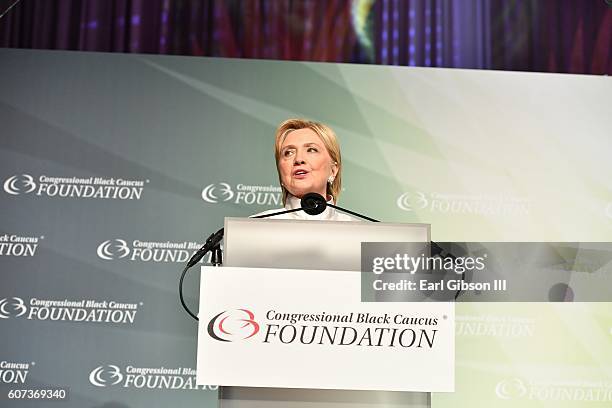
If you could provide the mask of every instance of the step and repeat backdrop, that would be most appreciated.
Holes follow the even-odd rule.
[[[605,77],[156,56],[2,49],[0,58],[0,406],[115,407],[217,407],[218,387],[195,385],[197,326],[181,308],[177,292],[179,273],[192,251],[229,216],[245,216],[279,206],[280,196],[272,149],[275,126],[289,117],[305,117],[328,123],[339,134],[344,162],[342,205],[388,222],[431,222],[434,241],[612,241],[612,117],[609,106],[612,79]],[[612,308],[610,303],[465,303],[457,305],[456,393],[432,395],[433,407],[478,406],[609,406],[612,402]],[[187,303],[197,309],[199,274],[194,270],[185,281]],[[29,399],[16,391],[31,389],[52,390],[43,397],[66,399],[52,403]]]

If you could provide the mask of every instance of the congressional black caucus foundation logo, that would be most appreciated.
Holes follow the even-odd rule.
[[[13,297],[11,298],[6,298],[0,299],[0,319],[7,319],[11,317],[19,317],[23,315],[27,312],[27,308],[24,302],[24,300],[18,297]]]
[[[119,383],[123,380],[123,375],[119,367],[115,365],[110,364],[105,366],[99,366],[92,370],[89,376],[89,380],[92,385],[99,387],[105,387],[111,385],[115,385]]]
[[[241,183],[236,184],[232,186],[228,183],[224,182],[220,182],[210,184],[204,187],[201,193],[201,198],[208,203],[214,204],[228,202],[226,203],[239,204],[269,206],[282,206],[281,195],[281,188],[277,186],[267,185],[248,185]]]
[[[178,367],[174,368],[160,367],[136,367],[131,365],[123,366],[116,364],[103,364],[97,366],[89,372],[88,378],[91,385],[100,388],[109,388],[114,387],[140,389],[158,389],[181,390],[215,390],[219,387],[212,385],[196,385],[196,370],[189,367]]]
[[[31,257],[35,256],[40,241],[44,239],[44,236],[31,236],[16,234],[4,234],[0,236],[0,256],[27,257]]]
[[[535,401],[543,402],[547,401],[556,402],[568,402],[578,404],[575,406],[588,406],[590,402],[596,406],[604,406],[600,404],[605,402],[608,407],[612,402],[612,383],[609,379],[605,380],[581,379],[576,378],[570,379],[538,380],[526,380],[519,378],[507,378],[498,382],[495,387],[495,393],[498,398],[502,400],[512,400]]]
[[[455,327],[455,332],[457,336],[474,337],[498,337],[503,338],[534,337],[536,330],[536,323],[535,319],[530,317],[496,315],[490,314],[485,316],[479,315],[460,315],[456,316]]]
[[[28,375],[32,367],[37,364],[34,362],[10,361],[4,360],[0,360],[0,384],[25,384],[27,380]]]
[[[220,201],[231,201],[235,194],[231,186],[227,183],[221,182],[222,183],[210,184],[203,189],[201,195],[202,199],[207,202],[212,203],[217,203]]]
[[[418,211],[425,208],[429,205],[424,193],[418,191],[412,194],[408,192],[401,194],[396,201],[397,206],[401,209],[405,211],[414,211],[415,206]]]
[[[460,194],[433,192],[414,191],[401,193],[396,200],[396,204],[399,209],[409,212],[414,211],[428,211],[433,213],[448,214],[471,214],[485,216],[501,216],[524,215],[529,214],[530,208],[530,201],[524,198],[501,194],[497,195],[493,194]]]
[[[184,263],[188,261],[194,252],[198,250],[203,244],[191,241],[165,241],[133,240],[129,241],[121,238],[114,238],[102,242],[97,246],[96,251],[98,257],[106,261],[121,260],[143,262],[168,263],[169,262]]]
[[[209,322],[207,328],[208,333],[213,339],[224,342],[229,342],[237,340],[242,340],[251,338],[259,332],[260,328],[259,323],[255,321],[255,316],[249,309],[238,309],[231,311],[224,311],[214,316]]]
[[[19,297],[0,298],[0,319],[21,319],[57,322],[61,321],[70,322],[121,324],[133,324],[140,307],[144,306],[142,302],[135,303],[121,302],[113,300],[95,300],[91,299],[73,300],[66,299],[60,300],[31,298],[27,299]]]
[[[320,345],[334,346],[379,347],[433,348],[438,330],[438,318],[430,316],[413,316],[401,314],[378,314],[353,312],[340,314],[323,312],[309,313],[285,313],[269,310],[264,314],[265,318],[255,319],[255,313],[248,309],[236,309],[218,313],[211,318],[207,327],[208,335],[217,341],[226,342],[249,339],[263,343],[292,344],[301,346]],[[445,320],[447,316],[440,317]]]
[[[516,378],[512,378],[504,380],[497,383],[495,390],[496,395],[500,399],[506,400],[515,399],[519,399],[525,396],[527,392],[527,388],[523,380]]]
[[[122,239],[113,239],[111,240],[107,240],[101,243],[97,248],[97,254],[101,259],[108,260],[119,259],[124,258],[129,255],[130,251],[126,241]]]
[[[36,184],[33,177],[27,174],[21,174],[12,176],[5,180],[4,185],[4,189],[8,194],[13,195],[18,195],[22,193],[29,193],[33,192],[36,188]]]
[[[85,177],[62,177],[42,175],[36,177],[29,174],[19,174],[8,177],[3,184],[4,191],[11,196],[30,195],[52,198],[106,199],[123,200],[141,200],[144,189],[149,180],[143,180],[123,178]]]

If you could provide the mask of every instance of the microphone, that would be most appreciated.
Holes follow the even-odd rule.
[[[322,213],[327,208],[327,203],[323,197],[323,196],[317,193],[311,192],[303,196],[300,203],[302,208],[307,214],[312,215],[318,215]]]
[[[221,252],[219,244],[223,238],[224,228],[222,228],[210,235],[200,249],[194,253],[186,265],[181,274],[179,281],[179,298],[182,306],[189,315],[197,321],[199,320],[198,316],[191,311],[185,302],[183,294],[183,284],[187,271],[201,260],[209,251],[213,250],[212,262],[217,265],[221,265]]]
[[[204,255],[215,247],[220,243],[223,238],[224,228],[222,228],[209,236],[206,241],[202,246],[190,259],[187,264],[187,268],[190,268],[199,262]]]

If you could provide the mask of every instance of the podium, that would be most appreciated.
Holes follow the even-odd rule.
[[[454,387],[454,304],[361,303],[360,298],[360,258],[361,242],[430,242],[430,230],[427,224],[400,224],[318,221],[225,219],[225,267],[203,267],[201,279],[198,352],[198,382],[220,385],[220,408],[284,407],[297,408],[350,406],[356,408],[392,406],[427,407],[431,404],[429,391],[452,391]],[[437,316],[438,326],[416,328],[402,325],[400,315]]]

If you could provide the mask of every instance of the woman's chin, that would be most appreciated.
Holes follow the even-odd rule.
[[[317,193],[318,191],[317,189],[311,188],[302,188],[304,189],[289,190],[289,191],[294,197],[299,198],[301,199],[305,194],[313,192]]]
[[[301,198],[308,192],[306,191],[301,190],[299,191],[293,191],[295,192],[290,191],[290,192],[294,197],[302,199]]]

